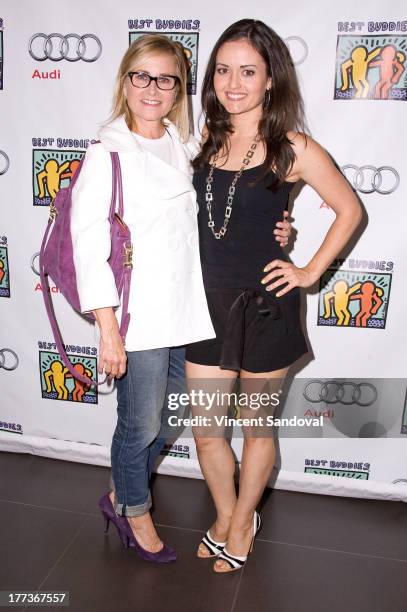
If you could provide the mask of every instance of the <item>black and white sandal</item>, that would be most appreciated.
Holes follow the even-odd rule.
[[[221,543],[217,542],[210,536],[210,533],[208,529],[205,536],[202,538],[201,542],[211,554],[207,556],[203,557],[197,557],[200,558],[209,558],[218,557],[224,549],[226,542]]]
[[[241,556],[231,555],[224,546],[223,551],[218,556],[218,560],[226,561],[231,569],[223,570],[218,570],[214,568],[215,573],[228,573],[242,568],[245,564],[249,555]],[[250,547],[248,554],[252,553],[255,538],[261,527],[261,519],[259,514],[255,511],[253,518],[253,535]]]

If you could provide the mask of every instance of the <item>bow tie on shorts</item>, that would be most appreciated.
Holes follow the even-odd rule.
[[[249,308],[256,307],[259,318],[266,317],[272,320],[284,319],[286,329],[287,327],[287,318],[285,314],[284,301],[271,295],[267,295],[255,289],[244,289],[235,300],[230,308],[225,328],[219,365],[220,369],[225,369],[239,371],[242,369],[242,364],[245,336],[245,319]]]

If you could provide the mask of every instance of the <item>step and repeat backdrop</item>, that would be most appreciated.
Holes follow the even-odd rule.
[[[220,3],[152,0],[147,6],[124,0],[114,6],[107,0],[72,0],[66,5],[49,0],[1,1],[0,12],[0,450],[32,453],[55,458],[109,466],[110,443],[116,420],[115,392],[113,388],[89,388],[73,380],[63,369],[45,312],[38,269],[38,253],[51,201],[59,189],[68,185],[99,126],[109,117],[115,75],[121,58],[130,42],[145,33],[158,32],[182,43],[189,68],[188,90],[196,135],[202,122],[200,111],[201,83],[209,53],[218,36],[231,22],[244,17],[259,18],[273,27],[288,44],[302,89],[310,132],[329,152],[362,201],[365,216],[357,235],[321,278],[319,286],[304,294],[304,320],[312,352],[294,367],[281,418],[324,418],[322,427],[280,427],[277,466],[270,484],[276,487],[327,494],[407,500],[407,449],[405,281],[407,274],[406,240],[405,236],[407,184],[405,157],[407,95],[407,18],[402,1],[355,3],[348,0],[328,5],[322,0],[305,3],[294,0],[273,4],[259,0],[248,9],[244,0],[236,0],[231,7]],[[296,265],[305,265],[320,244],[335,214],[311,187],[296,190],[291,206],[297,236],[288,253]],[[97,373],[98,350],[93,328],[70,309],[54,283],[50,289],[71,361],[92,377]],[[158,472],[201,478],[193,441],[186,432],[166,445]],[[238,461],[242,448],[242,438],[236,431],[232,442]]]

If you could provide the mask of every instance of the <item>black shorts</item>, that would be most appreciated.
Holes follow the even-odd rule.
[[[255,373],[269,372],[287,367],[309,350],[301,328],[300,315],[300,291],[296,288],[278,298],[258,289],[229,289],[207,290],[206,294],[209,310],[217,338],[189,344],[186,348],[186,360],[197,364],[219,366],[223,369],[239,371],[244,370]]]

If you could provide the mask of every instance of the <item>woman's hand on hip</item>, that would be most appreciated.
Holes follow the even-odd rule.
[[[112,307],[102,308],[93,311],[100,329],[99,365],[98,368],[99,373],[105,373],[111,381],[114,378],[120,378],[125,374],[127,358],[123,341],[120,335],[118,324]]]
[[[308,270],[307,267],[299,268],[292,263],[277,259],[272,261],[266,265],[263,271],[269,273],[261,280],[262,284],[267,285],[265,290],[269,291],[285,285],[283,289],[276,293],[276,297],[279,297],[287,293],[295,287],[308,287],[315,283],[317,279],[314,273]]]

